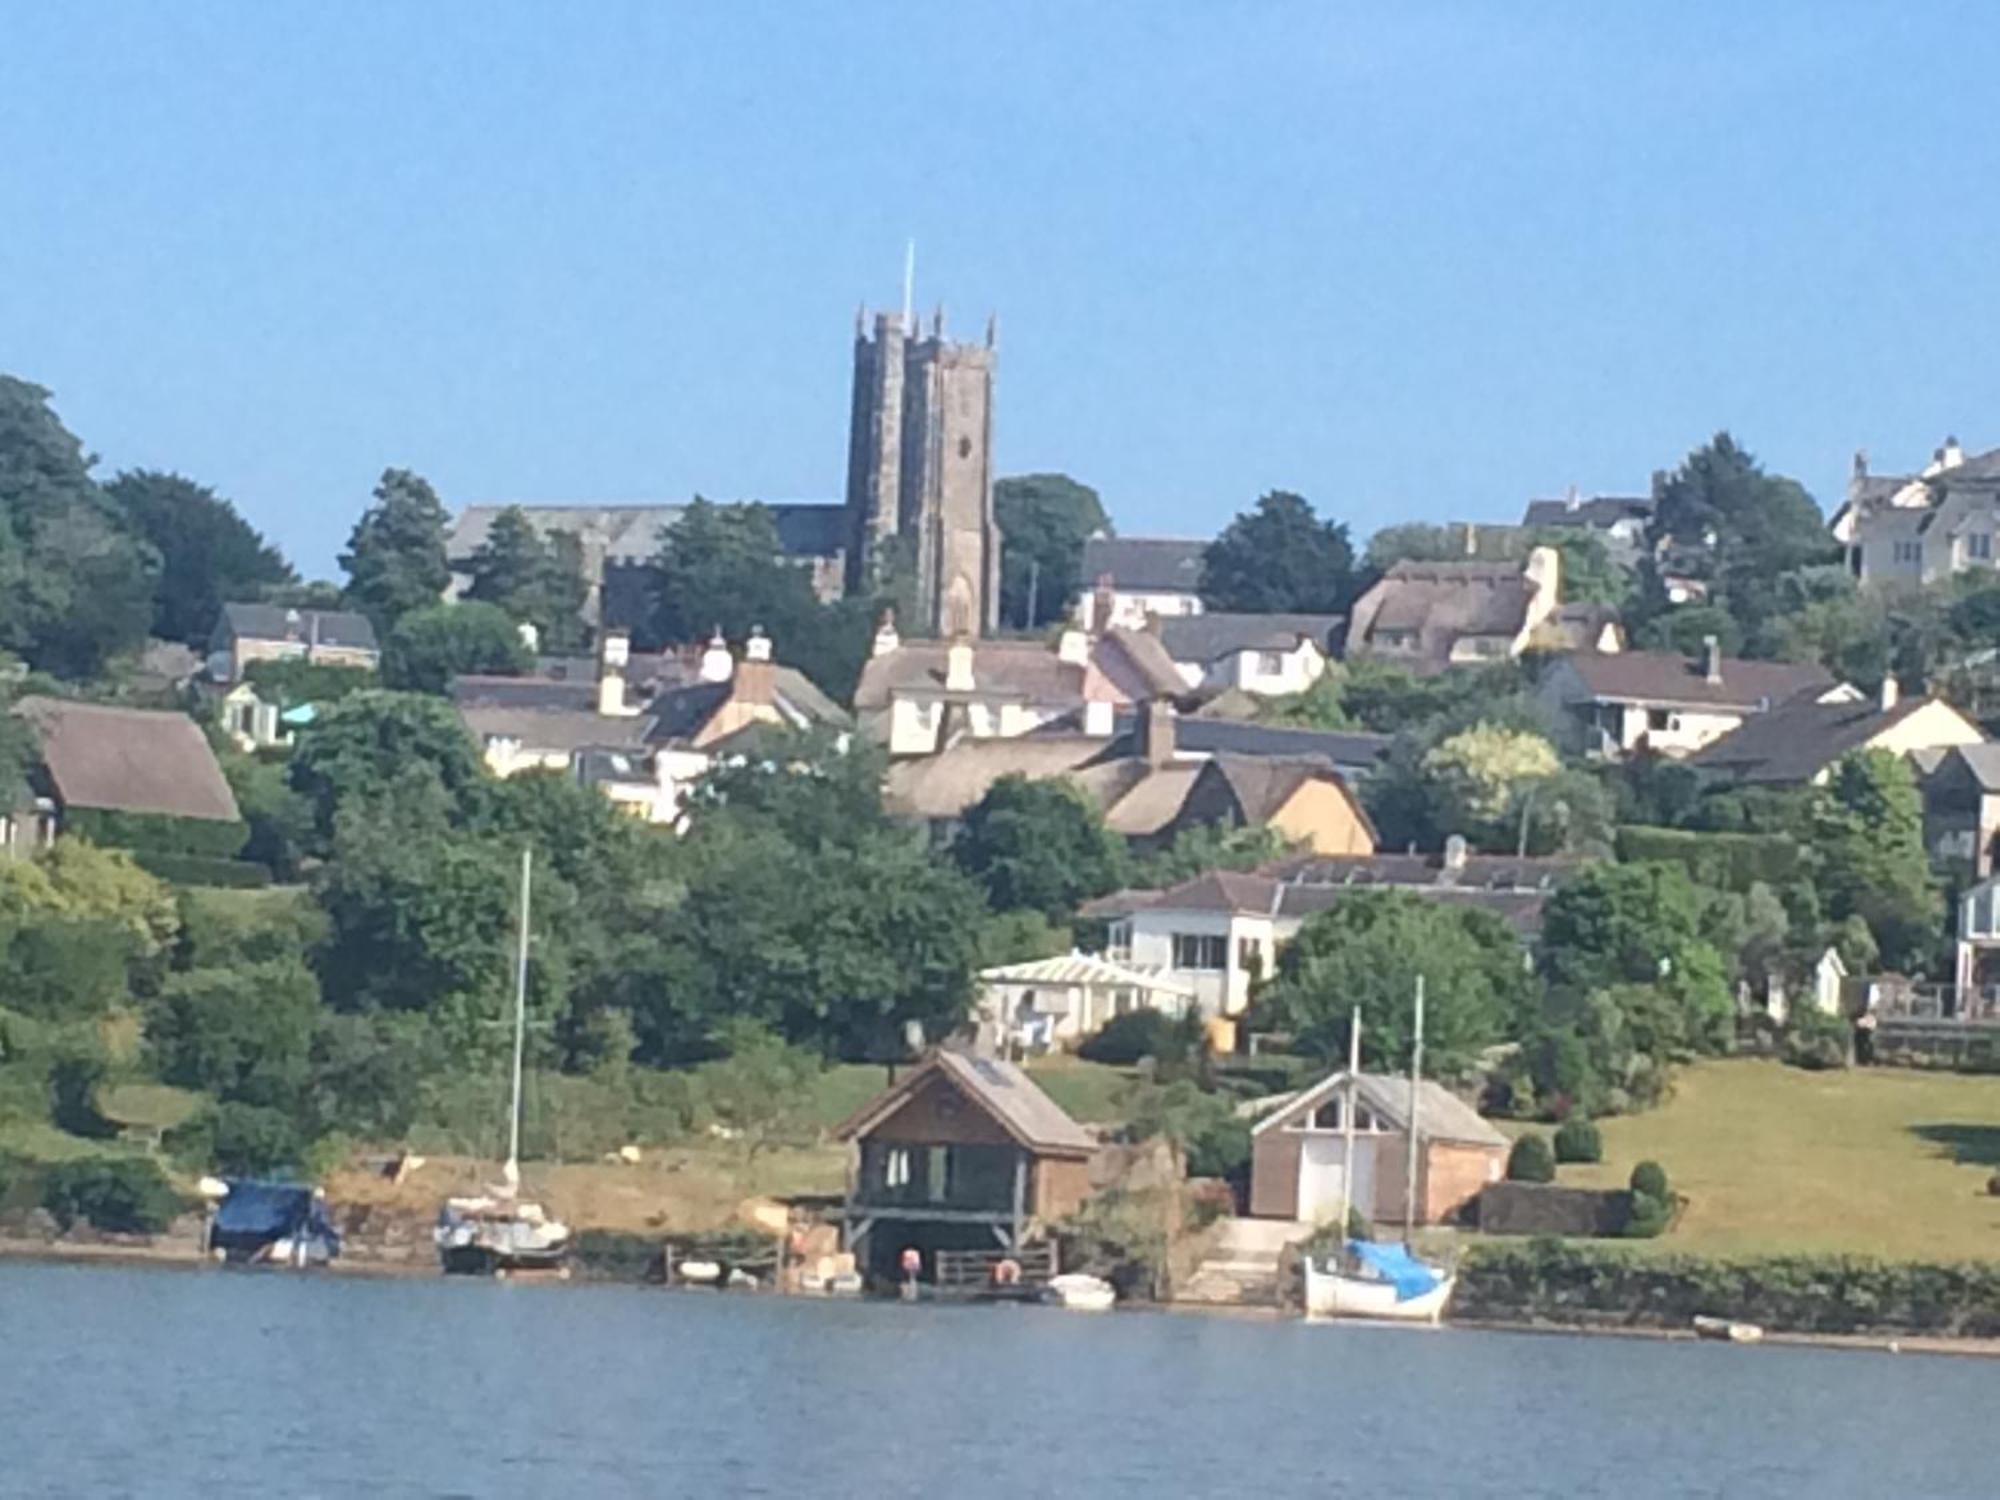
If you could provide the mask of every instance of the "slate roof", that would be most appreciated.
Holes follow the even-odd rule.
[[[1173,593],[1198,593],[1207,541],[1202,539],[1146,537],[1094,537],[1085,542],[1079,576],[1085,590],[1094,586],[1101,579],[1109,576],[1115,588],[1124,592]]]
[[[1725,773],[1742,782],[1790,785],[1805,784],[1846,754],[1859,748],[1937,699],[1918,696],[1906,697],[1885,712],[1874,698],[1822,704],[1805,695],[1744,721],[1738,728],[1691,755],[1685,762],[1701,769]]]
[[[1985,792],[2000,792],[2000,743],[1986,742],[1955,747],[1943,753],[1945,761],[1955,757],[1963,762],[1975,783]]]
[[[63,807],[159,814],[201,820],[238,821],[238,806],[204,733],[187,714],[81,703],[33,695],[19,699],[12,710],[34,726],[39,742],[38,763]]]
[[[356,612],[289,608],[281,605],[261,603],[225,603],[218,628],[217,639],[316,642],[321,646],[371,651],[378,650],[376,633],[367,617]]]
[[[686,508],[684,503],[641,503],[601,504],[517,504],[540,535],[562,530],[578,535],[586,549],[616,563],[647,563],[658,553],[665,532],[677,522]],[[845,547],[845,507],[835,503],[783,502],[764,505],[772,516],[785,554],[797,556],[829,556]],[[510,502],[467,505],[456,517],[446,543],[447,557],[461,567],[483,545],[495,517],[512,506]]]
[[[1171,658],[1178,663],[1204,664],[1245,650],[1292,650],[1301,638],[1310,639],[1324,653],[1333,654],[1345,617],[1322,614],[1256,614],[1209,611],[1198,615],[1168,616],[1157,623],[1158,636]]]
[[[558,753],[591,749],[622,750],[670,744],[692,738],[730,696],[731,682],[676,681],[655,693],[637,715],[609,716],[598,714],[596,677],[504,677],[465,675],[453,680],[451,695],[468,730],[480,740],[496,737],[518,740],[525,749]],[[849,717],[793,667],[775,666],[772,675],[772,700],[783,715],[809,723],[845,727]]]
[[[1525,528],[1542,528],[1576,526],[1607,529],[1620,521],[1634,519],[1648,522],[1654,513],[1654,500],[1643,496],[1595,496],[1579,500],[1573,505],[1566,499],[1533,499],[1526,505],[1521,525]]]
[[[1366,772],[1386,756],[1393,742],[1392,736],[1356,731],[1327,731],[1196,714],[1175,717],[1175,752],[1182,756],[1209,756],[1224,752],[1250,756],[1316,757],[1348,773]],[[1114,739],[1125,740],[1136,732],[1136,714],[1128,711],[1115,716]]]
[[[940,1075],[998,1124],[1021,1145],[1038,1155],[1086,1157],[1095,1152],[1097,1141],[1055,1103],[1014,1063],[992,1058],[977,1058],[947,1049],[937,1049],[904,1073],[897,1083],[858,1110],[836,1129],[834,1138],[847,1142],[866,1135]]]
[[[1510,1139],[1478,1114],[1474,1108],[1431,1079],[1423,1079],[1417,1089],[1417,1138],[1506,1149]],[[1354,1094],[1401,1130],[1407,1129],[1411,1113],[1412,1090],[1408,1077],[1363,1073],[1354,1076]],[[1314,1109],[1332,1094],[1344,1090],[1350,1076],[1343,1068],[1266,1114],[1253,1128],[1253,1135],[1265,1132]]]
[[[1623,651],[1611,653],[1575,652],[1561,659],[1573,669],[1592,699],[1625,703],[1680,704],[1760,710],[1808,693],[1833,689],[1837,681],[1820,665],[1725,657],[1720,660],[1719,681],[1708,681],[1702,661],[1671,652]]]

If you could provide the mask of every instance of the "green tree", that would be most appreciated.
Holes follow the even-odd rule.
[[[1560,770],[1560,759],[1545,736],[1496,724],[1481,723],[1444,738],[1424,756],[1424,766],[1448,801],[1467,821],[1491,821],[1501,817],[1519,785],[1546,779]]]
[[[574,533],[558,531],[544,539],[519,507],[510,506],[494,517],[485,540],[470,559],[468,598],[500,607],[515,621],[534,625],[542,649],[553,651],[574,650],[583,644],[584,630],[581,615],[589,593],[580,541]]]
[[[783,558],[779,534],[770,512],[759,503],[719,505],[696,496],[666,534],[653,565],[654,599],[653,633],[664,642],[704,641],[718,627],[732,640],[745,637],[753,626],[763,627],[783,659],[790,643],[813,630],[820,610],[807,572]]]
[[[1408,1062],[1416,982],[1421,975],[1426,985],[1426,1054],[1433,1071],[1449,1075],[1469,1068],[1481,1052],[1503,1039],[1532,996],[1518,941],[1497,916],[1473,907],[1444,904],[1403,890],[1355,890],[1302,924],[1295,939],[1280,951],[1275,978],[1255,999],[1259,1018],[1293,1034],[1302,1050],[1328,1060],[1346,1057],[1350,1010],[1361,1007],[1364,1066],[1378,1069],[1398,1069]]]
[[[344,807],[368,805],[384,797],[389,790],[414,778],[436,786],[447,809],[485,774],[479,751],[451,704],[429,695],[374,690],[351,695],[326,711],[302,738],[287,767],[290,786],[309,801],[321,839],[332,836],[337,813]]]
[[[161,558],[153,604],[152,635],[206,648],[225,602],[260,600],[269,589],[297,582],[295,573],[279,551],[239,514],[233,504],[209,488],[177,474],[145,470],[122,472],[105,487],[106,495],[133,534],[145,540]]]
[[[1116,888],[1129,867],[1122,841],[1107,829],[1095,806],[1077,788],[1062,780],[1035,780],[1017,774],[1000,777],[963,818],[951,855],[960,869],[982,886],[995,910],[1032,909],[1056,921],[1072,912],[1084,901]]]
[[[1923,972],[1933,960],[1942,937],[1944,911],[1931,875],[1923,838],[1923,805],[1909,764],[1891,751],[1865,750],[1849,754],[1836,763],[1826,786],[1816,789],[1807,809],[1808,837],[1818,862],[1817,883],[1831,922],[1860,916],[1873,932],[1883,961],[1894,968]]]
[[[1765,473],[1755,457],[1724,431],[1693,453],[1660,485],[1649,539],[1657,546],[1670,546],[1709,581],[1715,602],[1727,609],[1744,643],[1763,643],[1780,603],[1772,581],[1794,571],[1837,561],[1839,549],[1827,533],[1819,507],[1798,481]]]
[[[206,968],[171,976],[147,1012],[146,1039],[161,1077],[171,1083],[208,1092],[221,1100],[290,1111],[299,1108],[310,1083],[312,1042],[321,1015],[318,985],[298,955],[289,958],[231,968]]]
[[[1644,650],[1674,652],[1694,659],[1703,656],[1708,638],[1714,639],[1724,655],[1736,655],[1743,649],[1743,631],[1730,611],[1720,603],[1699,603],[1676,607],[1645,620],[1636,634],[1635,645]]]
[[[1203,601],[1210,609],[1259,613],[1284,612],[1329,613],[1344,609],[1352,593],[1354,556],[1347,528],[1344,524],[1321,521],[1308,501],[1290,492],[1272,491],[1261,498],[1253,510],[1238,515],[1205,552],[1201,587]]]
[[[433,488],[420,476],[408,470],[388,469],[374,490],[374,502],[359,519],[339,562],[348,575],[347,599],[372,618],[378,630],[386,633],[405,613],[437,603],[451,581],[445,546],[448,517]]]
[[[112,655],[141,645],[151,621],[157,554],[125,529],[117,513],[89,472],[91,460],[48,406],[48,390],[0,374],[0,646],[34,668],[67,678],[96,677]]]
[[[1065,475],[1052,473],[1005,477],[994,485],[995,520],[1002,537],[1000,614],[1003,624],[1032,630],[1064,617],[1083,582],[1080,573],[1084,545],[1091,536],[1109,531],[1109,521],[1096,490]]]
[[[532,667],[532,657],[514,620],[497,605],[479,602],[437,603],[407,612],[397,622],[382,650],[381,675],[384,686],[397,690],[438,694],[446,692],[455,677],[466,674],[517,675]]]

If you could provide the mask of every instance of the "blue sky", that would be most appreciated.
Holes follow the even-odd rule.
[[[2000,445],[2000,275],[2000,109],[1990,88],[2000,17],[1990,5],[1802,3],[809,5],[91,4],[11,6],[0,61],[0,369],[44,383],[105,467],[175,467],[224,491],[312,572],[326,572],[382,467],[425,472],[448,501],[839,497],[854,305],[897,299],[905,237],[918,240],[918,303],[942,301],[961,332],[1000,314],[999,470],[1063,469],[1100,487],[1122,530],[1206,534],[1268,487],[1296,488],[1361,534],[1398,519],[1513,518],[1529,495],[1633,488],[1722,425],[1829,502],[1859,445],[1883,468],[1915,465],[1951,430],[1973,447]]]

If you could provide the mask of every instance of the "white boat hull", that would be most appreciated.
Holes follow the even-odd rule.
[[[1054,1277],[1045,1287],[1044,1300],[1071,1310],[1091,1312],[1109,1311],[1116,1303],[1116,1292],[1110,1283],[1094,1276],[1072,1274]]]
[[[1447,1276],[1429,1292],[1399,1301],[1396,1288],[1388,1282],[1339,1274],[1318,1268],[1308,1257],[1303,1262],[1306,1316],[1314,1317],[1345,1317],[1402,1322],[1439,1323],[1455,1285],[1455,1277]]]

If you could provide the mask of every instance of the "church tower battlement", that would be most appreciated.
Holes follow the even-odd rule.
[[[871,327],[865,309],[857,316],[846,504],[848,515],[848,590],[861,593],[893,559],[913,567],[920,629],[935,637],[979,636],[997,625],[999,544],[992,503],[992,390],[996,348],[990,319],[984,344],[951,342],[944,337],[942,309],[934,314],[927,337],[898,313],[877,313]]]

